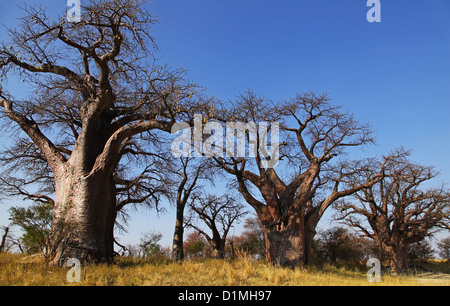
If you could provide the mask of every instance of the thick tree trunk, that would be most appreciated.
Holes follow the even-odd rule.
[[[113,257],[113,235],[116,213],[115,200],[116,202],[115,186],[111,174],[99,172],[85,176],[82,171],[71,170],[55,177],[56,189],[55,207],[50,240],[49,257],[52,265],[64,265],[68,258],[76,258],[83,262],[107,262]]]
[[[180,261],[184,260],[184,251],[183,240],[184,230],[183,226],[184,210],[184,206],[183,208],[179,207],[178,209],[177,207],[176,221],[173,241],[172,252],[173,259],[176,261]]]
[[[305,264],[305,237],[304,218],[294,220],[290,219],[286,225],[282,223],[274,226],[264,226],[266,242],[266,258],[269,263],[276,265],[280,265],[284,267],[289,267],[293,268],[300,265],[301,266]]]
[[[404,245],[399,244],[392,247],[390,250],[389,258],[390,262],[390,266],[392,270],[398,273],[406,273],[409,267],[408,264],[407,247]]]

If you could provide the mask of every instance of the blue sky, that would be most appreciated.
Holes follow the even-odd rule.
[[[227,1],[195,0],[191,1],[154,0],[153,7],[161,22],[155,30],[164,60],[173,65],[187,68],[191,79],[208,88],[210,93],[222,98],[233,98],[243,89],[250,88],[270,99],[281,100],[303,91],[329,92],[333,100],[355,114],[360,120],[370,122],[377,132],[378,145],[377,150],[381,153],[399,145],[412,149],[417,160],[449,170],[450,164],[446,158],[449,147],[450,126],[448,120],[450,113],[450,2],[444,0],[422,1],[407,1],[399,0],[381,1],[382,23],[369,23],[366,19],[367,8],[366,1],[358,0],[337,1],[329,0],[286,1],[236,0]]]
[[[173,66],[186,68],[192,80],[208,88],[208,93],[224,99],[235,97],[240,91],[247,88],[276,101],[288,98],[298,92],[310,91],[329,92],[331,98],[362,121],[370,122],[376,131],[377,145],[366,149],[365,154],[383,154],[400,145],[413,151],[412,160],[436,166],[442,173],[441,179],[450,183],[450,84],[450,0],[381,0],[381,23],[368,23],[366,0],[195,0],[153,0],[150,8],[160,21],[154,28],[154,35],[157,39],[163,61]],[[130,223],[130,235],[122,239],[137,243],[136,235],[155,228],[165,233],[164,243],[169,246],[173,220],[172,212],[155,221],[154,213],[148,212],[135,217]],[[20,11],[9,1],[0,0],[0,21],[12,27]],[[65,1],[27,1],[27,3],[41,3],[49,7],[51,13],[60,14],[65,10]],[[0,225],[5,224],[6,209],[0,206]],[[5,33],[0,29],[0,39],[4,39]],[[0,145],[6,141],[0,136]],[[330,222],[326,218],[323,227]]]

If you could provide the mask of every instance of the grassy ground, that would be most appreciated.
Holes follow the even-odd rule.
[[[63,285],[112,286],[128,286],[132,285],[143,286],[305,286],[310,285],[333,286],[376,286],[439,285],[450,286],[450,280],[446,279],[432,280],[422,280],[412,277],[406,277],[383,275],[380,283],[369,283],[366,278],[365,272],[357,269],[345,268],[339,268],[329,265],[324,266],[320,269],[316,268],[300,269],[293,270],[285,268],[275,267],[262,262],[256,262],[244,257],[238,260],[230,261],[207,260],[191,261],[186,261],[182,263],[173,263],[166,260],[140,260],[120,258],[112,265],[96,265],[83,267],[81,271],[81,283],[68,283],[66,276],[69,268],[48,267],[41,257],[10,254],[0,254],[0,285],[46,286]],[[448,269],[448,263],[446,263],[444,268]]]

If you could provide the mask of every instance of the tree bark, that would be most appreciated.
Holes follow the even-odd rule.
[[[305,235],[304,218],[291,218],[286,225],[282,223],[272,226],[268,226],[263,223],[266,241],[266,260],[271,264],[294,268],[294,267],[305,264]]]
[[[309,213],[305,219],[305,264],[307,265],[311,263],[311,258],[313,241],[316,234],[316,228],[319,221],[319,217],[318,214],[313,211],[313,212]]]
[[[407,245],[398,244],[388,248],[389,250],[388,254],[390,268],[397,273],[406,273],[409,267],[407,249]]]
[[[64,265],[68,258],[76,258],[83,262],[109,262],[113,255],[113,247],[114,239],[113,234],[116,215],[116,201],[115,186],[111,173],[97,172],[86,175],[72,166],[62,174],[55,176],[56,191],[54,215],[50,239],[49,258],[52,265]]]
[[[184,229],[183,225],[184,213],[184,207],[178,207],[177,210],[176,217],[176,221],[173,241],[172,254],[174,260],[176,261],[180,261],[184,260],[184,250],[183,241]]]
[[[3,234],[0,246],[0,252],[1,254],[4,250],[6,244],[6,240],[8,235],[9,229],[9,227],[6,227],[4,231],[4,236]]]

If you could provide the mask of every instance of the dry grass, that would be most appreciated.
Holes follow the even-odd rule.
[[[0,285],[44,286],[67,285],[102,286],[239,286],[309,286],[313,285],[328,286],[369,286],[446,285],[450,285],[450,280],[429,281],[417,280],[412,277],[382,276],[382,283],[369,283],[363,271],[335,267],[330,265],[321,268],[301,269],[291,269],[276,267],[244,257],[233,261],[204,260],[192,261],[186,261],[182,263],[173,263],[166,260],[138,260],[120,257],[114,265],[95,265],[82,268],[81,277],[81,283],[69,283],[66,278],[68,268],[48,267],[42,258],[11,254],[0,254]]]

